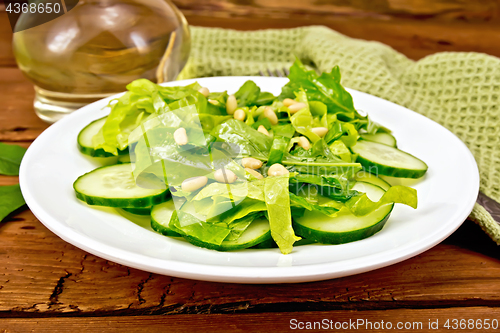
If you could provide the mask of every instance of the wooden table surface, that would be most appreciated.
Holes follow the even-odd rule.
[[[429,331],[429,322],[439,321],[439,329],[432,331],[445,331],[444,324],[448,319],[500,320],[500,250],[472,221],[466,221],[454,234],[437,246],[413,258],[391,266],[359,275],[313,283],[273,285],[246,285],[197,281],[154,274],[126,267],[97,257],[66,243],[41,224],[28,209],[0,223],[0,332],[119,331],[133,332],[152,331],[192,332],[196,330],[253,332],[287,330],[294,328],[293,323],[308,321],[354,322],[360,320],[397,324],[418,325],[407,331]],[[432,8],[422,7],[427,1],[388,1],[374,1],[386,4],[399,4],[399,8],[385,7],[383,11],[372,8],[360,8],[359,1],[330,1],[344,5],[328,6],[314,12],[298,9],[300,1],[203,1],[204,6],[195,7],[195,1],[177,0],[177,4],[184,10],[189,21],[198,25],[231,27],[241,29],[296,26],[303,24],[326,24],[352,36],[380,40],[389,44],[415,59],[437,51],[450,50],[477,51],[500,55],[498,21],[499,1],[469,2],[435,1]],[[28,146],[48,126],[34,115],[32,104],[33,88],[16,67],[11,52],[10,40],[12,36],[6,15],[2,11],[0,20],[0,141]],[[19,182],[16,177],[0,176],[0,186]],[[346,332],[355,331],[350,325]]]

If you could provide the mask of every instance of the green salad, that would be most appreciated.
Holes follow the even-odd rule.
[[[360,240],[382,230],[396,202],[417,208],[417,195],[414,189],[404,186],[391,186],[381,176],[420,178],[426,173],[427,165],[417,158],[398,149],[396,140],[389,130],[361,114],[354,108],[352,96],[342,87],[339,67],[319,75],[297,60],[290,69],[289,80],[278,96],[263,91],[251,80],[244,83],[234,94],[210,91],[196,83],[185,86],[164,87],[143,79],[130,83],[125,94],[109,103],[110,114],[87,125],[78,135],[78,147],[82,153],[105,160],[102,166],[78,178],[74,184],[76,196],[87,204],[112,207],[134,214],[151,216],[151,229],[166,236],[181,238],[197,246],[220,251],[277,247],[284,255],[292,252],[293,246],[312,243],[339,244]]]

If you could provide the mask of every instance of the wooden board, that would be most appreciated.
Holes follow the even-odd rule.
[[[492,321],[497,328],[500,314],[500,308],[471,307],[467,308],[435,309],[437,310],[420,309],[416,310],[402,309],[382,311],[320,311],[316,312],[306,311],[302,312],[217,315],[189,315],[118,317],[63,318],[11,319],[0,320],[0,326],[7,332],[29,332],[33,331],[53,333],[64,332],[84,332],[88,331],[109,333],[114,332],[141,333],[145,331],[162,333],[167,332],[190,333],[199,331],[216,332],[263,332],[264,328],[269,332],[278,332],[303,329],[309,332],[331,331],[354,332],[364,331],[377,332],[388,331],[390,326],[395,332],[398,327],[403,331],[418,332],[447,332],[454,331],[445,327],[447,323],[451,327],[463,325],[464,329],[458,332],[475,332],[480,331],[475,325],[487,323],[491,327]],[[491,332],[499,331],[491,328],[485,331]],[[457,322],[452,321],[457,318]]]
[[[38,118],[35,113],[33,107],[34,92],[33,85],[24,77],[19,69],[13,68],[0,67],[0,93],[2,104],[0,115],[0,141],[5,142],[33,141],[44,129],[46,129],[49,125]]]

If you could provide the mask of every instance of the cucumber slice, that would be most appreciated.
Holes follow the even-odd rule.
[[[124,217],[128,220],[143,228],[148,229],[150,228],[150,216],[140,215],[128,212],[122,208],[115,208],[118,214],[119,214]]]
[[[106,121],[107,117],[103,117],[92,122],[82,129],[79,134],[77,140],[77,145],[79,150],[84,154],[94,157],[110,157],[115,156],[101,148],[95,149],[92,139],[100,130],[103,126]],[[118,155],[123,155],[128,154],[128,148],[122,150],[118,150]]]
[[[360,135],[361,139],[373,142],[375,142],[383,144],[394,147],[397,147],[397,143],[395,137],[388,133],[378,133],[374,134],[362,134]]]
[[[170,200],[161,204],[154,206],[151,211],[151,225],[152,229],[161,234],[167,236],[173,236],[180,237],[181,235],[169,228],[169,224],[172,215],[175,210],[174,200]]]
[[[393,204],[383,206],[371,213],[364,216],[355,216],[352,214],[341,215],[333,218],[316,211],[306,211],[303,217],[294,219],[293,226],[297,234],[307,239],[311,239],[324,244],[341,244],[360,240],[371,236],[382,229],[388,219],[393,208]],[[354,185],[353,189],[367,194],[370,199],[374,201],[378,201],[385,191],[376,185],[362,182],[359,182]]]
[[[189,242],[197,246],[220,251],[230,251],[244,249],[248,248],[267,241],[271,238],[271,233],[268,220],[264,218],[260,218],[253,221],[237,240],[227,241],[223,241],[221,245],[217,245],[203,242],[198,239],[191,237],[185,237]]]
[[[380,187],[384,190],[387,191],[391,186],[389,183],[373,174],[370,173],[365,171],[360,171],[355,175],[354,179],[359,182],[364,182],[368,183],[373,184]]]
[[[271,237],[270,239],[262,242],[252,247],[252,248],[257,249],[263,249],[278,248],[277,244],[275,242]],[[293,247],[308,245],[316,243],[314,240],[303,238],[293,244]]]
[[[142,215],[146,216],[151,214],[151,209],[150,207],[146,208],[128,208],[124,207],[122,209],[130,213],[137,215]]]
[[[169,197],[169,192],[167,188],[159,189],[153,189],[140,187],[136,185],[132,171],[132,165],[129,163],[101,167],[79,177],[73,185],[77,198],[85,202],[90,205],[109,206],[109,207],[146,208],[166,201]]]
[[[422,161],[414,156],[393,147],[378,143],[364,140],[359,140],[351,149],[353,153],[358,154],[357,161],[362,164],[365,169],[372,173],[394,177],[411,178],[420,178],[426,173],[428,166]]]
[[[131,158],[129,154],[127,154],[125,155],[119,156],[117,160],[117,161],[116,165],[117,164],[131,163]]]

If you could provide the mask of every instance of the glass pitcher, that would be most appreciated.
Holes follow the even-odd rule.
[[[35,84],[34,110],[40,118],[48,122],[54,122],[82,106],[102,98],[124,91],[127,84],[138,78],[145,78],[157,83],[174,80],[186,63],[189,56],[190,46],[190,36],[187,23],[181,12],[168,0],[80,0],[76,6],[65,14],[51,21],[32,28],[14,33],[13,42],[14,53],[20,69]],[[21,15],[17,24],[27,24],[28,16]]]

